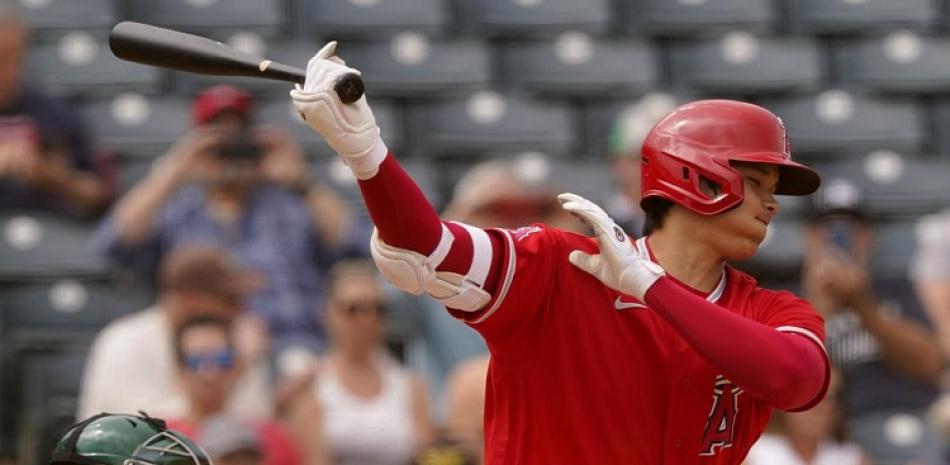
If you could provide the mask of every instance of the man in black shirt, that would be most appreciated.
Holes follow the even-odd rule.
[[[940,443],[926,417],[926,411],[936,398],[943,360],[938,342],[912,285],[905,276],[889,277],[872,275],[870,269],[873,252],[873,228],[864,208],[863,193],[852,183],[843,179],[833,179],[823,185],[816,198],[814,219],[807,232],[802,287],[805,296],[826,319],[826,345],[830,358],[844,378],[843,402],[846,429],[851,437],[880,465],[901,465],[909,463],[939,463]]]

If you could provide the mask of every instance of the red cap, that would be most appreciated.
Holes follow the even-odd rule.
[[[252,107],[252,97],[246,92],[236,87],[228,85],[218,85],[204,90],[195,99],[192,106],[193,123],[197,126],[206,123],[221,113],[227,111],[233,111],[245,119],[249,117]]]

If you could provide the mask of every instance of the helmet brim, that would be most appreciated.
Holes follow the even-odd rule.
[[[779,153],[757,153],[755,154],[744,154],[740,157],[731,158],[731,161],[737,161],[770,164],[780,167],[780,175],[775,194],[780,195],[800,196],[809,195],[817,191],[821,183],[820,175],[813,169],[789,159]]]

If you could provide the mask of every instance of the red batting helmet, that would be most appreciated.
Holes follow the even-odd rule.
[[[729,164],[733,161],[757,162],[777,165],[780,169],[780,177],[775,195],[807,195],[816,191],[820,183],[820,177],[815,171],[791,160],[785,128],[781,120],[769,111],[757,105],[729,100],[701,100],[682,105],[656,124],[647,136],[642,147],[641,203],[650,198],[663,198],[705,215],[719,214],[741,203],[743,196],[743,181],[739,172]],[[712,198],[700,189],[701,177],[721,187],[720,193]]]

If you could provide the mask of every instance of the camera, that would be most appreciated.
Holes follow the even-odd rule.
[[[242,130],[228,138],[218,146],[217,151],[218,158],[225,161],[248,162],[257,162],[263,157],[263,147],[255,142],[249,130]]]
[[[826,240],[836,249],[846,254],[850,254],[853,252],[854,242],[857,227],[855,220],[848,218],[834,218],[826,221],[825,226],[825,230]]]

